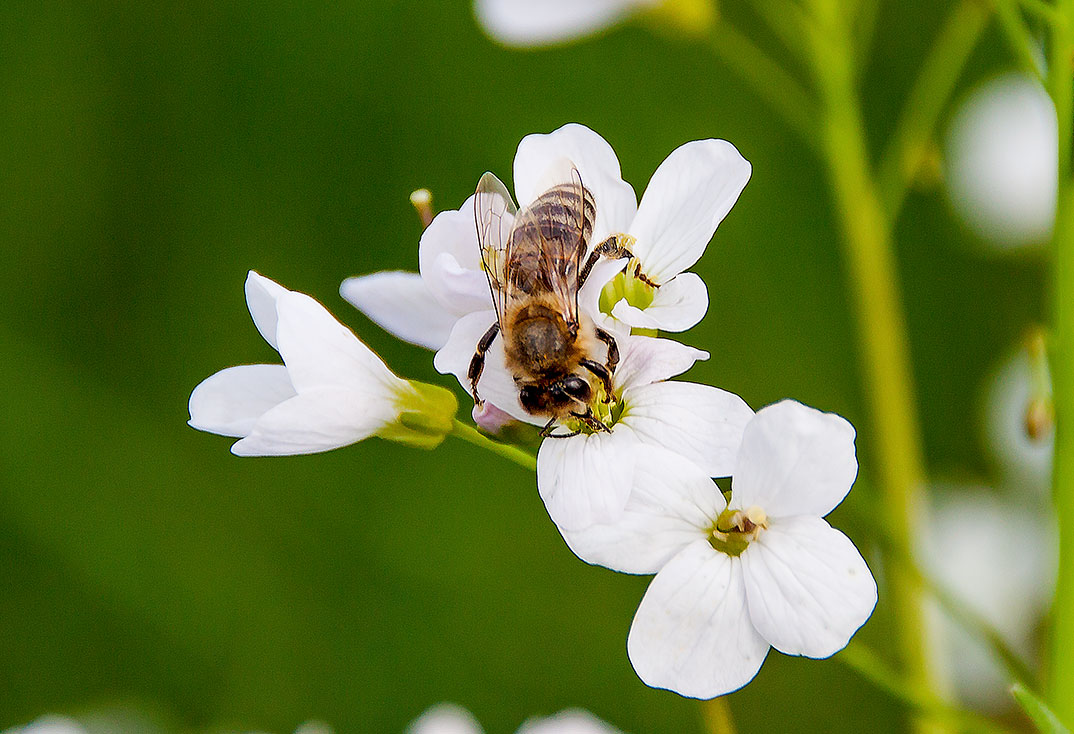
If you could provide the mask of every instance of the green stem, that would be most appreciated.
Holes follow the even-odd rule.
[[[720,19],[713,30],[711,37],[711,47],[723,63],[737,73],[772,110],[779,114],[802,141],[816,150],[815,104],[800,83],[793,78],[777,63],[770,58],[749,39],[740,33],[724,19]]]
[[[1051,24],[1057,22],[1059,15],[1054,6],[1042,0],[1019,0],[1020,4],[1025,11],[1033,15],[1042,21]]]
[[[450,435],[496,454],[532,471],[536,469],[536,457],[529,453],[515,446],[498,442],[481,433],[473,427],[463,423],[456,419]]]
[[[725,697],[719,697],[701,702],[702,718],[706,734],[736,734],[736,731],[730,709]]]
[[[1045,83],[1038,60],[1034,53],[1034,42],[1021,14],[1021,10],[1015,0],[996,0],[995,8],[1002,30],[1010,48],[1023,70],[1034,77],[1043,84]]]
[[[975,47],[989,16],[989,8],[979,0],[962,0],[952,8],[929,53],[904,104],[894,133],[880,158],[877,175],[879,191],[890,221],[896,219],[910,185],[917,173],[928,147],[933,140],[936,124],[948,101],[969,56]]]
[[[817,81],[824,103],[822,140],[841,226],[860,341],[865,385],[872,421],[868,435],[874,443],[873,452],[885,520],[895,540],[907,549],[925,505],[923,464],[905,324],[900,302],[888,219],[880,203],[868,163],[864,127],[854,84],[853,51],[837,0],[813,0],[820,28],[811,37]],[[923,606],[924,596],[920,582],[903,568],[895,567],[890,574],[888,595],[897,627],[901,661],[909,683],[918,690],[941,690],[929,659],[930,641]],[[935,730],[928,722],[919,722],[918,731]]]
[[[1058,193],[1053,245],[1054,270],[1052,285],[1052,302],[1054,325],[1053,366],[1054,403],[1056,418],[1053,487],[1053,496],[1059,524],[1059,567],[1054,605],[1054,626],[1051,643],[1049,702],[1055,712],[1068,727],[1074,727],[1074,184],[1071,160],[1071,137],[1074,120],[1074,0],[1059,0],[1051,50],[1049,90],[1055,103],[1058,126]]]
[[[942,719],[963,731],[980,732],[991,734],[1005,733],[1011,731],[981,715],[948,704],[931,692],[920,690],[910,690],[902,683],[897,675],[871,650],[858,643],[852,642],[837,655],[836,659],[888,694],[912,708],[926,714],[933,719]]]

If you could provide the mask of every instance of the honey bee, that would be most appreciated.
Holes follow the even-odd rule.
[[[597,393],[591,379],[599,380],[606,402],[613,400],[611,379],[620,357],[615,338],[578,309],[578,293],[599,258],[616,259],[633,257],[624,245],[626,235],[612,235],[586,256],[596,214],[593,195],[583,184],[575,166],[564,162],[551,185],[528,207],[517,211],[506,188],[492,173],[485,173],[475,193],[475,217],[481,256],[496,310],[496,321],[477,343],[468,371],[474,403],[482,405],[477,387],[487,352],[499,333],[503,340],[506,365],[515,382],[521,407],[532,416],[549,418],[540,435],[564,439],[581,431],[553,434],[555,425],[573,420],[596,432],[611,430],[592,412]],[[606,348],[604,361],[593,359],[601,342]]]

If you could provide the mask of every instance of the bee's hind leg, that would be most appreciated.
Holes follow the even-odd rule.
[[[612,235],[603,242],[596,246],[579,272],[578,281],[578,288],[584,284],[594,266],[602,256],[615,260],[626,258],[633,258],[633,253],[621,244],[620,237],[630,241],[634,240],[625,235]]]
[[[484,365],[486,353],[500,330],[499,323],[495,322],[480,339],[470,363],[467,374],[471,384],[471,392],[476,406],[481,406],[484,402],[478,397],[477,387]]]

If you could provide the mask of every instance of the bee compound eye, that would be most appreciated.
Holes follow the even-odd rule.
[[[583,401],[588,401],[591,395],[591,389],[589,383],[585,380],[577,376],[570,376],[563,380],[562,386],[565,393],[573,398]]]
[[[530,411],[541,408],[543,401],[543,391],[535,385],[523,385],[519,391],[519,401],[524,408]]]

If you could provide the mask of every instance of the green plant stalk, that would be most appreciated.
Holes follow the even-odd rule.
[[[490,438],[476,429],[456,419],[453,424],[451,435],[455,437],[496,454],[531,471],[536,471],[536,457],[517,446],[501,443]]]
[[[995,734],[1009,733],[1008,729],[975,712],[960,709],[945,702],[937,696],[928,691],[908,690],[897,674],[890,670],[873,651],[856,642],[851,642],[846,648],[837,654],[836,659],[867,680],[896,699],[917,710],[928,714],[933,718],[947,720],[961,731]]]
[[[904,318],[901,310],[889,223],[878,196],[868,162],[863,123],[854,84],[853,51],[837,0],[813,0],[819,26],[811,38],[818,89],[822,97],[822,142],[841,226],[858,329],[865,387],[873,424],[867,435],[875,442],[873,453],[885,522],[894,540],[908,548],[924,509],[923,465]],[[923,606],[924,594],[918,578],[898,565],[891,569],[889,588],[890,603],[897,627],[900,657],[908,685],[917,690],[941,690],[928,656],[930,645]],[[918,720],[918,731],[936,731],[935,722]]]
[[[926,149],[933,140],[937,121],[947,104],[969,56],[976,46],[990,13],[990,8],[979,0],[961,0],[951,10],[929,52],[902,109],[894,134],[881,155],[877,176],[880,195],[890,220],[896,219],[910,185],[917,173]]]
[[[1074,118],[1074,0],[1059,0],[1056,6],[1058,17],[1053,25],[1049,86],[1056,108],[1058,127],[1058,184],[1056,217],[1053,238],[1053,263],[1052,300],[1054,332],[1052,361],[1053,393],[1056,421],[1053,485],[1053,496],[1059,524],[1059,566],[1054,607],[1049,674],[1048,701],[1055,713],[1069,727],[1074,728],[1074,184],[1071,167],[1071,137]]]
[[[736,734],[736,730],[726,697],[718,697],[710,700],[701,701],[701,714],[706,734]]]

